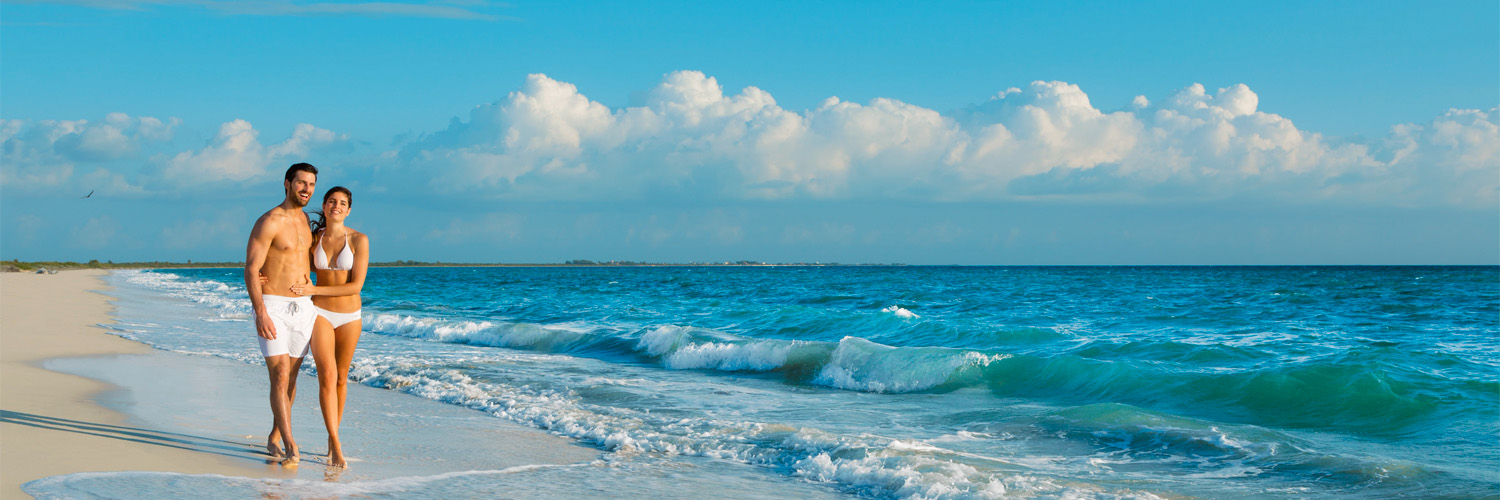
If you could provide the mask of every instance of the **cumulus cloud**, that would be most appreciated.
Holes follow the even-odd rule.
[[[963,113],[970,144],[966,145],[962,159],[955,161],[967,185],[979,192],[1003,192],[1006,185],[1016,178],[1044,173],[1056,168],[1069,169],[1087,168],[1121,162],[1140,147],[1147,135],[1144,124],[1131,112],[1105,113],[1093,107],[1087,96],[1078,86],[1061,82],[1038,82],[1033,83],[1026,89],[1010,88]]]
[[[434,183],[440,187],[463,190],[475,187],[525,196],[593,198],[695,192],[705,196],[780,198],[796,195],[847,197],[851,167],[882,165],[889,171],[906,170],[905,162],[926,160],[929,149],[943,147],[958,131],[955,125],[935,112],[893,100],[878,100],[867,106],[832,99],[805,115],[781,109],[769,94],[751,86],[735,96],[725,96],[715,80],[695,71],[671,73],[649,93],[647,106],[613,110],[580,94],[574,85],[531,74],[523,88],[502,101],[475,108],[467,122],[455,120],[449,128],[407,145],[398,159],[424,173],[436,173]]]
[[[263,174],[270,160],[265,148],[257,140],[258,133],[248,121],[235,120],[222,125],[211,144],[199,150],[182,152],[174,156],[167,164],[165,172],[171,179],[197,182],[222,180],[241,181]]]
[[[985,102],[948,115],[885,97],[862,105],[830,97],[817,108],[796,113],[780,107],[769,93],[752,86],[728,96],[714,78],[692,70],[667,74],[641,105],[614,110],[589,99],[571,84],[535,74],[504,100],[474,108],[467,121],[454,120],[448,128],[405,145],[394,160],[440,190],[537,199],[648,199],[658,197],[728,199],[889,199],[975,201],[1072,196],[1195,200],[1252,197],[1292,200],[1332,199],[1434,205],[1479,205],[1495,203],[1500,169],[1496,111],[1455,110],[1427,124],[1397,125],[1388,138],[1372,143],[1342,141],[1299,129],[1287,118],[1261,110],[1259,96],[1243,83],[1211,91],[1196,83],[1155,100],[1140,95],[1120,111],[1102,111],[1074,84],[1041,81],[1002,91]]]
[[[13,187],[45,187],[58,186],[72,179],[75,171],[91,166],[90,172],[98,172],[100,166],[108,162],[138,158],[144,146],[170,141],[180,120],[173,118],[163,120],[152,117],[134,117],[121,113],[109,113],[102,121],[76,120],[0,120],[0,141],[3,145],[0,157],[0,182]]]
[[[346,140],[347,136],[338,134],[306,124],[298,124],[291,137],[280,143],[269,146],[262,145],[258,139],[259,133],[248,121],[238,119],[223,124],[210,144],[198,150],[180,152],[165,162],[164,171],[168,179],[184,183],[193,183],[227,181],[241,181],[269,175],[268,166],[295,160],[299,161],[317,149]]]
[[[245,180],[269,174],[268,167],[273,164],[296,162],[330,150],[335,146],[348,143],[348,136],[303,123],[296,126],[290,137],[278,143],[267,145],[260,143],[259,132],[248,121],[235,120],[222,124],[213,139],[202,148],[184,151],[172,149],[176,130],[182,122],[175,118],[133,117],[122,113],[111,113],[102,120],[0,120],[0,182],[6,190],[22,189],[32,192],[63,189],[82,190],[96,189],[111,196],[147,195],[146,186],[161,184],[172,185]]]
[[[359,161],[371,166],[365,188],[373,192],[420,189],[451,196],[540,201],[874,200],[980,202],[1053,199],[1202,201],[1236,199],[1282,202],[1342,202],[1410,206],[1493,207],[1500,193],[1500,110],[1452,110],[1429,122],[1395,125],[1387,136],[1370,141],[1328,137],[1298,128],[1290,119],[1264,110],[1258,95],[1243,83],[1212,90],[1196,83],[1158,97],[1137,96],[1119,110],[1101,110],[1077,84],[1043,80],[1001,91],[972,107],[944,113],[885,97],[858,104],[831,97],[810,110],[786,110],[767,92],[752,86],[728,94],[713,77],[692,70],[666,74],[635,107],[611,108],[589,98],[574,85],[535,73],[502,100],[479,106],[444,129],[402,143],[396,151]],[[99,121],[0,121],[0,139],[4,144],[0,178],[6,188],[61,186],[80,179],[117,193],[140,193],[158,177],[182,183],[240,182],[275,175],[270,166],[341,155],[349,137],[303,123],[281,142],[263,143],[259,131],[243,119],[224,123],[205,146],[150,155],[174,138],[179,120],[111,114]]]
[[[1399,188],[1433,197],[1448,196],[1461,203],[1479,206],[1494,205],[1496,192],[1500,190],[1500,176],[1496,176],[1500,158],[1500,110],[1494,109],[1487,111],[1453,109],[1427,124],[1406,124],[1393,127],[1392,132],[1378,150],[1387,160],[1381,163],[1377,175],[1400,183]]]

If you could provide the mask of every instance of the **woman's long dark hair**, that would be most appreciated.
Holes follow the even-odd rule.
[[[326,204],[330,196],[335,193],[342,193],[348,198],[350,207],[352,207],[352,193],[347,188],[340,186],[336,186],[326,191],[322,202]],[[312,213],[317,214],[317,220],[310,221],[312,232],[315,234],[327,227],[324,213],[320,210]]]

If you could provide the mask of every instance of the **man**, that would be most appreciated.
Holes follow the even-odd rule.
[[[254,310],[259,345],[266,362],[270,380],[270,404],[273,417],[273,428],[267,440],[267,452],[285,466],[295,466],[299,459],[298,448],[292,436],[288,413],[295,398],[295,381],[304,357],[308,354],[316,314],[310,297],[298,296],[291,291],[291,286],[309,283],[309,258],[312,239],[308,217],[303,210],[311,198],[316,184],[317,169],[308,163],[293,164],[286,172],[284,184],[285,198],[281,204],[265,213],[256,221],[249,239],[244,274],[245,285]],[[277,448],[278,439],[286,449]],[[260,276],[267,278],[262,286]]]

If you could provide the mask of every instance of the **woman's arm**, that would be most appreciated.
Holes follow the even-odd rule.
[[[357,233],[352,239],[351,243],[355,254],[355,263],[348,276],[348,282],[339,285],[317,286],[308,286],[303,289],[302,295],[313,296],[346,296],[360,294],[366,277],[369,258],[368,250],[369,246],[368,237],[362,233]]]

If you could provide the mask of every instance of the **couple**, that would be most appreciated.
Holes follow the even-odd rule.
[[[329,438],[329,466],[347,467],[338,433],[345,403],[347,377],[361,328],[361,290],[366,276],[369,243],[366,235],[343,225],[352,205],[352,195],[347,188],[335,187],[326,191],[318,221],[311,223],[303,208],[309,203],[317,182],[317,169],[308,163],[297,163],[286,171],[284,184],[285,200],[257,220],[249,238],[244,275],[246,287],[253,307],[260,349],[268,366],[273,427],[267,441],[267,452],[288,467],[299,461],[299,449],[292,436],[289,411],[295,398],[296,378],[304,357],[311,351],[318,369],[319,401]],[[309,266],[316,271],[317,286],[309,282]]]

